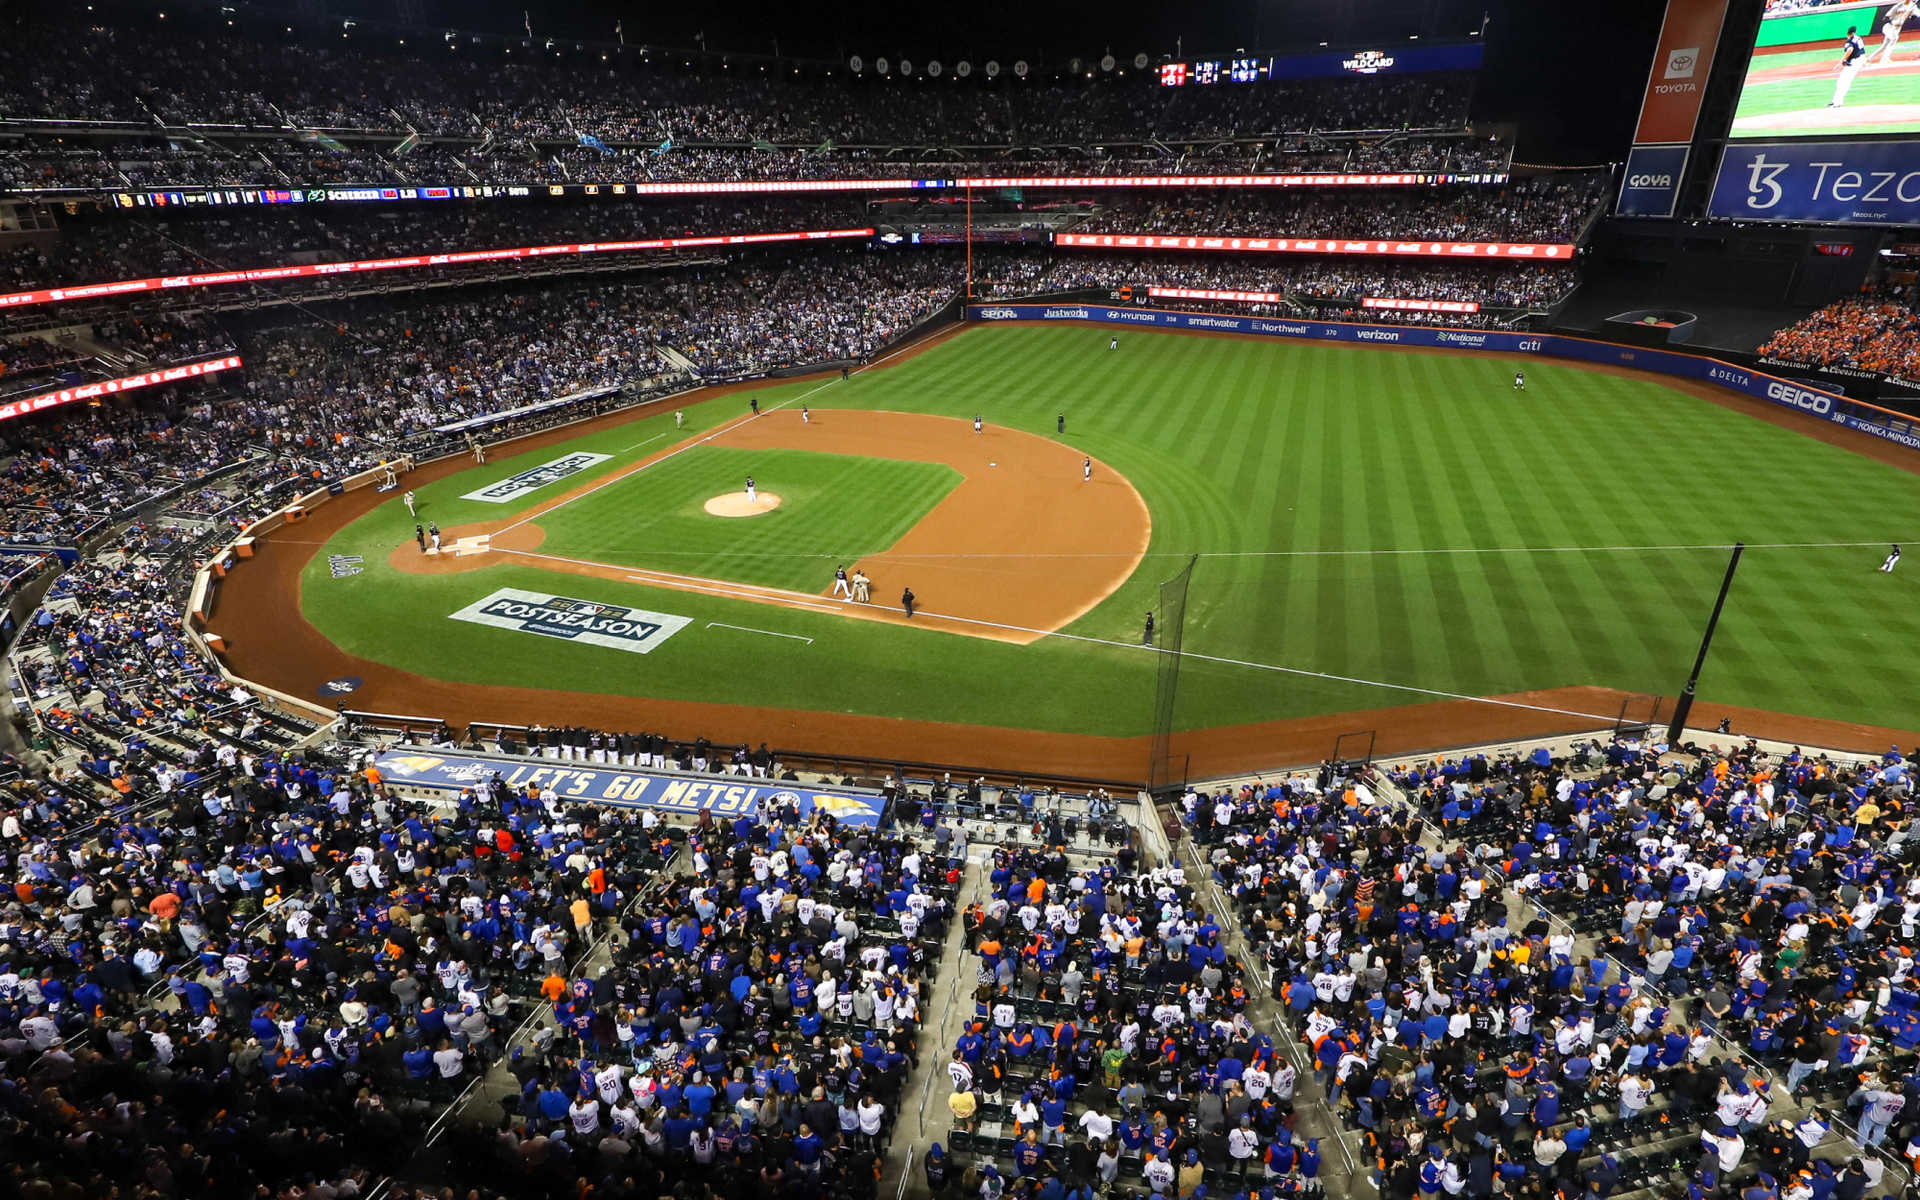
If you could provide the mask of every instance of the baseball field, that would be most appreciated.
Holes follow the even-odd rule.
[[[338,675],[361,680],[356,708],[499,721],[567,720],[676,734],[762,728],[775,745],[823,734],[833,720],[909,741],[917,727],[1019,744],[1129,753],[1151,728],[1158,650],[1141,644],[1162,583],[1193,561],[1175,725],[1203,731],[1417,706],[1417,712],[1497,696],[1544,710],[1593,711],[1611,691],[1674,695],[1684,681],[1735,539],[1748,545],[1701,688],[1704,702],[1867,726],[1920,730],[1920,698],[1906,686],[1920,655],[1920,585],[1912,570],[1877,572],[1890,542],[1920,538],[1920,476],[1646,376],[1527,361],[1525,392],[1502,357],[1140,332],[1064,326],[975,328],[846,380],[816,377],[561,432],[479,466],[450,464],[414,475],[419,517],[444,531],[442,553],[423,553],[399,494],[353,493],[271,538],[228,582],[213,620],[235,672],[307,698]],[[871,579],[871,605],[831,595],[836,566]],[[713,515],[716,499],[750,515]],[[744,506],[750,474],[762,508]]]
[[[1832,104],[1841,75],[1839,65],[1844,49],[1844,25],[1829,39],[1757,47],[1736,105],[1732,137],[1773,137],[1798,134],[1829,135],[1907,133],[1920,128],[1920,24],[1917,20],[1889,56],[1883,52],[1878,25],[1860,26],[1869,53],[1865,64],[1857,69],[1839,105]],[[1857,9],[1856,21],[1873,17],[1872,9]]]

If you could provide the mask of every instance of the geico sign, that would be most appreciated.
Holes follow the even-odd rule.
[[[1778,381],[1773,381],[1768,386],[1766,394],[1769,399],[1819,414],[1828,414],[1831,410],[1831,396]]]
[[[1628,182],[1628,187],[1638,189],[1669,188],[1673,187],[1673,177],[1669,175],[1659,175],[1639,174],[1630,176]]]

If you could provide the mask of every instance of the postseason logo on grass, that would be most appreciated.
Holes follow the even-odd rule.
[[[450,615],[451,619],[645,654],[691,623],[690,618],[554,595],[508,588],[499,590]]]
[[[571,454],[499,481],[478,490],[464,494],[461,498],[492,503],[506,503],[516,498],[578,473],[613,456],[605,454],[580,452]]]

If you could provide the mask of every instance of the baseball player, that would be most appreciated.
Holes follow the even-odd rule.
[[[684,424],[684,414],[683,410],[677,410],[675,414],[676,428],[677,430],[682,428]]]
[[[1904,24],[1920,6],[1920,0],[1900,0],[1887,10],[1881,30],[1883,40],[1867,64],[1871,66],[1892,64],[1894,50],[1900,38]]]
[[[1850,25],[1843,46],[1843,54],[1834,67],[1839,73],[1833,96],[1827,107],[1841,107],[1855,77],[1866,63],[1867,53],[1864,42],[1855,26]]]
[[[390,489],[398,485],[396,474],[392,463],[382,463],[383,477],[382,490]]]
[[[757,491],[755,481],[750,475],[745,482],[745,488],[749,503],[757,503]]]
[[[1090,482],[1091,476],[1091,461],[1090,457],[1083,460],[1083,482]]]
[[[411,490],[404,492],[403,502],[408,509],[411,517],[417,518],[416,502],[415,493]]]
[[[1516,371],[1513,384],[1514,390],[1525,390],[1525,381],[1524,372]]]
[[[752,413],[757,416],[759,411],[758,408],[757,395],[750,397],[750,408]]]
[[[437,553],[440,551],[442,543],[442,534],[435,523],[429,522],[428,527],[428,535],[431,539],[433,551]]]
[[[864,604],[871,602],[871,580],[857,566],[852,575],[852,586],[853,598],[856,602]]]
[[[1117,335],[1111,338],[1109,349],[1112,350],[1117,350]]]
[[[467,438],[475,463],[483,465],[486,461],[484,445],[472,435],[468,433]]]
[[[810,412],[807,406],[803,405],[802,408],[802,412],[803,424],[810,424]]]
[[[980,434],[983,430],[983,424],[982,417],[977,414],[973,421],[975,434]]]
[[[1057,416],[1057,434],[1064,435],[1065,418],[1063,412]]]
[[[1878,570],[1885,573],[1891,573],[1901,557],[1901,547],[1897,544],[1893,544],[1889,553]]]
[[[837,596],[844,596],[851,600],[853,595],[849,583],[848,575],[844,566],[836,566],[832,595]]]
[[[1142,645],[1150,647],[1154,644],[1155,615],[1150,611],[1145,614]]]

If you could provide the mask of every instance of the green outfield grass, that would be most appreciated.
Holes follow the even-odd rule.
[[[1122,735],[1149,729],[1154,657],[1133,644],[1159,584],[1196,552],[1186,649],[1181,697],[1178,723],[1191,728],[1433,700],[1432,692],[1480,695],[1583,683],[1672,695],[1683,682],[1733,540],[1750,544],[1701,689],[1705,700],[1920,729],[1920,697],[1905,685],[1920,657],[1920,580],[1874,572],[1887,542],[1920,540],[1920,478],[1648,381],[1529,361],[1527,393],[1511,391],[1512,363],[1502,358],[1126,331],[1112,353],[1107,328],[1062,325],[978,328],[907,362],[842,381],[803,381],[757,392],[762,410],[784,402],[973,416],[1051,438],[1064,411],[1067,442],[1126,474],[1152,508],[1153,543],[1135,577],[1068,631],[1092,642],[1050,638],[1025,647],[546,572],[508,563],[450,577],[400,574],[384,558],[413,527],[396,500],[340,531],[325,552],[365,554],[365,574],[335,581],[319,556],[303,581],[305,615],[345,649],[440,678]],[[792,539],[763,517],[775,550],[755,561],[758,527],[692,546],[711,574],[815,590],[829,579],[833,555],[905,528],[839,492],[832,457],[794,453],[796,468],[822,484],[795,509]],[[652,468],[542,520],[582,556],[641,563],[689,534],[679,521],[715,491],[738,487],[738,464],[701,453],[675,475]],[[688,615],[695,623],[646,657],[449,622],[445,614],[507,585]],[[423,514],[445,526],[508,514],[458,495],[558,456],[550,449],[422,487]],[[664,415],[568,445],[614,455],[604,473],[680,437]],[[738,394],[687,409],[687,428],[705,428],[745,411]],[[948,484],[911,472],[899,482],[902,505],[931,506]],[[812,645],[707,626],[709,621],[811,637]]]
[[[1824,122],[1839,74],[1831,69],[1839,58],[1838,48],[1823,48],[1756,56],[1749,73],[1810,64],[1821,66],[1821,74],[1804,79],[1760,82],[1749,77],[1737,103],[1732,134],[1735,138],[1791,136],[1796,133],[1827,135],[1898,132],[1899,127],[1883,122],[1808,124],[1804,129],[1743,126],[1741,120],[1816,109]],[[1840,112],[1876,105],[1920,105],[1920,75],[1869,66],[1857,72]],[[1920,40],[1909,35],[1896,50],[1895,64],[1912,65]],[[1877,55],[1880,40],[1876,29],[1867,36],[1869,56]]]
[[[820,561],[831,557],[846,563],[890,547],[961,481],[959,473],[941,464],[864,458],[791,450],[755,450],[697,446],[617,484],[591,493],[539,518],[547,534],[541,551],[619,565],[648,568],[814,592],[824,587]],[[704,501],[721,493],[742,491],[745,477],[752,474],[759,489],[781,496],[781,508],[753,518],[722,518],[705,513]]]

